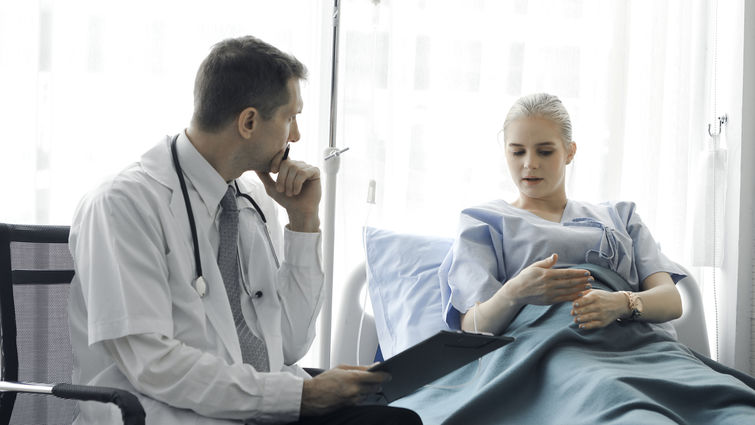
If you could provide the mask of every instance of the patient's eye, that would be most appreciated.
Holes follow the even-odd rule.
[[[551,155],[554,151],[552,150],[542,150],[538,153],[543,156],[547,156]]]
[[[520,156],[524,154],[524,152],[523,150],[520,150],[516,151],[511,151],[512,155],[516,156]]]

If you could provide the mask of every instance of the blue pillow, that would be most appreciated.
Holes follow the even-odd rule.
[[[439,237],[404,234],[368,227],[365,230],[365,241],[368,287],[376,324],[378,338],[383,357],[387,359],[444,329],[449,329],[443,319],[438,275],[437,270],[452,245],[453,239]]]

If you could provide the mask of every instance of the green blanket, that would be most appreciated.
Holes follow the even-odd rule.
[[[441,424],[535,424],[539,425],[604,424],[648,425],[653,424],[755,424],[755,379],[694,352],[663,333],[642,322],[615,323],[601,329],[588,331],[578,329],[570,314],[571,302],[548,306],[528,305],[522,309],[505,332],[516,341],[392,404],[417,411],[426,425]],[[630,289],[623,279],[611,271],[592,265],[574,266],[589,269],[596,278],[595,288],[613,291]]]

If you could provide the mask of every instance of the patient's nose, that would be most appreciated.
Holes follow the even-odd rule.
[[[525,169],[537,169],[539,165],[537,161],[537,157],[535,155],[527,154],[525,158],[524,165]]]

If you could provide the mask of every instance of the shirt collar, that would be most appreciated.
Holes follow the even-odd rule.
[[[228,185],[219,174],[212,166],[197,150],[187,137],[184,130],[179,135],[177,142],[177,151],[183,171],[196,190],[211,217],[215,217],[221,200],[227,191]]]

